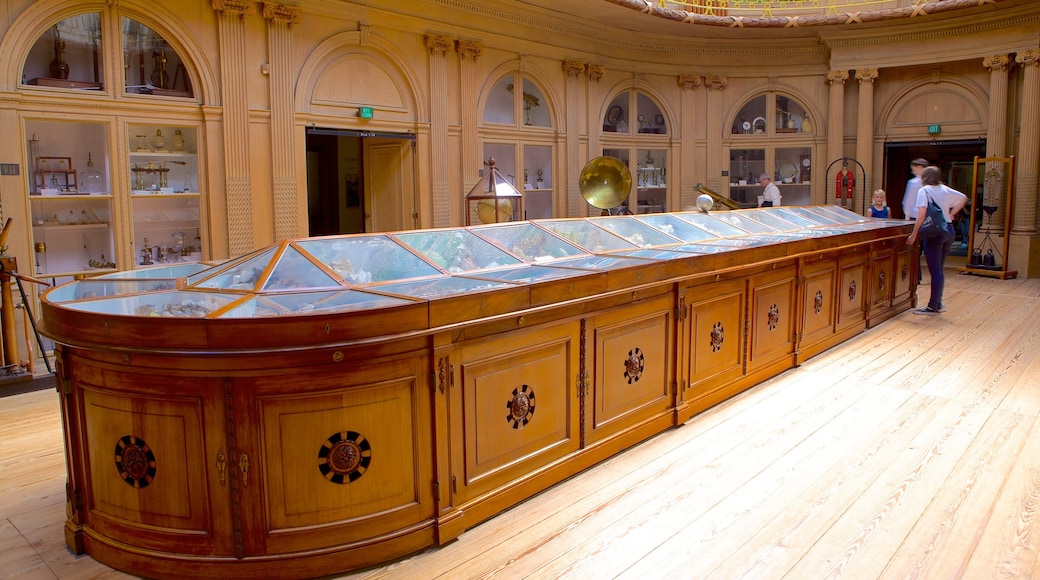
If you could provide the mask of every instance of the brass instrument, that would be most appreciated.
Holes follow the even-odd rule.
[[[713,210],[732,209],[730,210],[740,209],[739,204],[735,201],[716,192],[707,187],[699,183],[696,186],[697,191],[703,194],[710,196],[714,202]]]
[[[581,195],[591,206],[601,209],[611,209],[621,204],[628,198],[632,185],[632,177],[628,167],[616,157],[600,156],[589,161],[581,171],[578,184]]]

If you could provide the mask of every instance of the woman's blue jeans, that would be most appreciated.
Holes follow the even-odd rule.
[[[929,270],[931,291],[930,298],[927,306],[937,311],[941,308],[945,279],[944,280],[943,264],[950,251],[955,236],[952,224],[947,224],[947,234],[928,238],[922,241],[924,256]]]

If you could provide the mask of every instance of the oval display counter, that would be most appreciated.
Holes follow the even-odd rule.
[[[451,540],[473,525],[586,468],[913,306],[918,254],[904,244],[912,223],[871,219],[831,206],[545,220],[448,229],[290,240],[220,264],[137,270],[81,280],[48,291],[43,298],[43,332],[54,340],[68,469],[66,544],[116,569],[147,577],[257,578],[278,564],[281,577],[315,577],[365,567]]]

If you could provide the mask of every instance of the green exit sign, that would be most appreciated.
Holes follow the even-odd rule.
[[[928,134],[933,135],[937,135],[941,133],[941,129],[940,125],[936,124],[933,124],[928,126]]]
[[[359,108],[358,117],[366,119],[372,119],[374,115],[372,107],[364,106]]]

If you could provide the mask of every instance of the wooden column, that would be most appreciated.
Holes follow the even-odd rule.
[[[1017,233],[1035,233],[1040,225],[1038,221],[1038,165],[1040,165],[1040,67],[1040,48],[1017,53],[1016,61],[1023,66],[1024,74],[1023,85],[1020,92],[1022,100],[1018,153],[1016,160],[1016,195],[1013,231]]]
[[[857,209],[862,213],[866,213],[867,209],[871,202],[871,196],[873,189],[873,144],[874,136],[873,132],[874,112],[874,83],[878,76],[878,69],[857,69],[856,78],[859,82],[857,130],[856,139],[856,159],[865,167],[864,184],[855,191],[852,206],[855,212],[858,203],[862,205]],[[867,193],[867,199],[863,199],[861,193],[864,189]]]
[[[245,16],[255,14],[255,3],[245,0],[212,0],[212,7],[217,12],[220,80],[223,111],[223,122],[224,182],[227,208],[228,250],[231,257],[244,254],[254,249],[253,199],[250,176],[249,117],[247,86],[247,51]]]
[[[829,93],[826,153],[827,157],[821,169],[826,167],[836,160],[844,156],[844,84],[848,77],[848,72],[843,70],[832,70],[827,73],[826,81],[829,85]],[[823,176],[826,180],[824,186],[824,203],[831,203],[834,193],[829,190],[836,174],[841,169],[840,164]]]
[[[700,75],[678,75],[678,83],[681,88],[680,127],[680,134],[674,139],[681,143],[681,153],[679,167],[681,171],[679,185],[679,208],[669,207],[669,211],[693,209],[698,193],[695,189],[696,148],[694,143],[698,118],[696,114],[700,109],[696,104],[696,100],[700,93],[698,89],[704,85],[704,77]]]
[[[483,153],[478,133],[479,111],[477,96],[480,90],[481,72],[475,63],[484,51],[484,45],[478,42],[467,40],[456,40],[455,45],[459,58],[460,95],[473,95],[473,98],[461,98],[461,145],[462,182],[466,187],[460,191],[457,198],[448,198],[449,224],[465,224],[465,202],[464,197],[478,177],[478,170],[483,167]],[[446,149],[439,150],[435,149],[434,156],[445,155]],[[448,93],[439,96],[449,98]],[[443,85],[445,78],[438,81]],[[436,168],[438,159],[433,161]],[[436,86],[436,82],[431,82],[431,86]],[[435,222],[435,226],[444,225]]]
[[[729,162],[722,156],[723,117],[718,114],[709,114],[707,121],[708,161],[708,171],[706,181],[707,187],[717,192],[723,191],[723,179],[721,175],[722,171],[729,168]],[[705,77],[704,83],[708,90],[707,99],[707,110],[711,112],[725,110],[722,92],[728,84],[728,77],[713,75]]]
[[[293,56],[293,38],[292,25],[301,22],[301,9],[264,1],[261,12],[267,23],[268,53],[267,74],[269,78],[271,117],[271,148],[273,214],[275,241],[299,237],[305,234],[300,223],[300,207],[306,202],[298,196],[295,156],[296,144],[294,140],[295,115],[294,108],[295,62]]]
[[[450,195],[447,152],[449,147],[448,136],[448,117],[449,97],[447,52],[454,49],[454,40],[448,36],[429,34],[424,36],[424,42],[429,51],[430,120],[431,160],[431,187],[433,222],[433,227],[444,227],[451,224]]]

